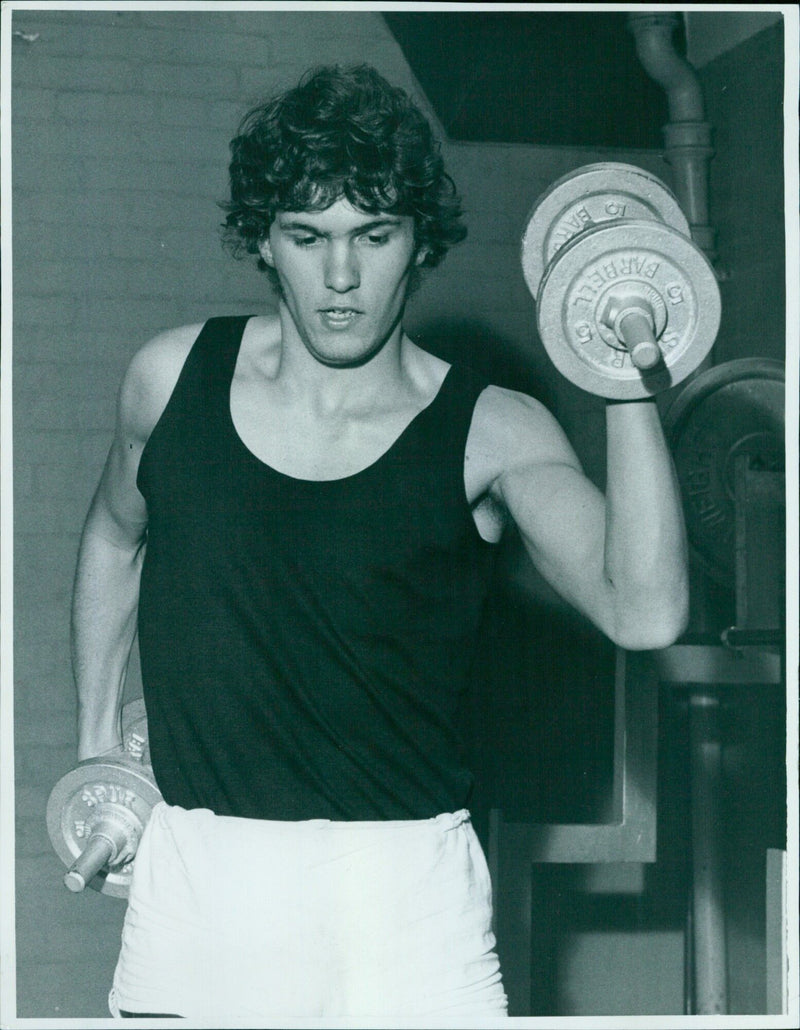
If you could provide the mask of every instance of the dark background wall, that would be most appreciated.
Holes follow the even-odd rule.
[[[726,276],[721,285],[723,317],[714,355],[717,363],[754,355],[784,360],[786,351],[785,299],[783,81],[783,26],[778,22],[711,61],[701,71],[708,118],[713,127],[717,155],[710,165],[711,217],[718,231],[718,265]]]
[[[783,112],[784,27],[779,21],[710,60],[700,71],[708,118],[713,127],[716,155],[710,166],[711,219],[717,228],[718,266],[725,275],[720,285],[723,315],[714,355],[716,364],[752,357],[789,361],[787,372],[794,369],[798,328],[785,320],[784,115],[796,117],[796,100]],[[725,778],[723,815],[731,1012],[754,1013],[765,1011],[764,928],[765,847],[785,848],[785,708],[781,689],[763,690],[757,687],[734,693],[725,700],[722,725]],[[790,373],[786,384],[796,397],[797,381]],[[795,217],[791,206],[786,216]]]
[[[88,891],[76,898],[61,887],[62,869],[47,840],[43,811],[50,788],[74,763],[75,701],[69,668],[68,609],[79,532],[110,441],[117,384],[138,345],[159,329],[215,315],[259,311],[273,304],[263,279],[250,264],[234,263],[218,246],[216,201],[224,198],[227,144],[249,103],[293,83],[311,63],[366,60],[413,94],[438,121],[381,15],[369,13],[73,11],[14,12],[13,77],[15,635],[14,640],[17,831],[17,980],[19,1017],[102,1017],[124,910],[123,903]],[[411,301],[408,323],[413,335],[448,357],[465,354],[501,381],[541,393],[556,411],[592,478],[603,484],[603,405],[561,381],[551,370],[535,333],[535,309],[520,274],[518,244],[532,202],[553,179],[580,165],[602,160],[628,160],[670,180],[659,150],[448,141],[444,153],[463,194],[471,234]],[[782,356],[782,212],[780,92],[782,44],[779,24],[717,58],[702,70],[718,147],[712,171],[712,214],[718,226],[725,316],[719,361],[742,355]],[[552,792],[552,767],[530,776],[530,730],[541,732],[548,694],[563,701],[546,726],[570,727],[570,713],[585,723],[574,739],[591,746],[605,736],[602,707],[592,716],[592,698],[607,692],[608,649],[585,626],[572,624],[559,601],[540,583],[512,544],[503,560],[508,584],[489,632],[503,671],[484,767],[485,803],[531,812]],[[625,929],[613,971],[590,959],[603,938],[584,926],[584,963],[564,961],[566,1012],[602,1003],[611,1011],[668,1011],[680,993],[680,927],[669,924],[667,938],[644,920],[632,929],[651,934],[649,952]],[[592,802],[576,785],[602,774],[603,745],[550,756],[572,768],[557,783],[557,801],[578,806]],[[618,988],[624,961],[639,962],[667,991],[628,999]],[[564,625],[586,644],[565,661]],[[759,1011],[757,994],[748,991],[740,1011]],[[135,659],[127,696],[140,691]]]

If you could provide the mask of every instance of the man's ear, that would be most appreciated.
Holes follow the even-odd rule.
[[[258,247],[259,253],[263,261],[269,266],[274,268],[274,261],[271,247],[268,236],[259,241]]]
[[[417,267],[421,266],[429,254],[429,249],[426,247],[421,247],[417,252],[414,259],[414,263]]]

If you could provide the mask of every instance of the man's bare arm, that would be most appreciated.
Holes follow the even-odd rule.
[[[501,464],[491,492],[504,505],[518,527],[529,554],[542,574],[567,600],[586,615],[614,642],[629,649],[660,648],[672,643],[684,629],[688,611],[687,553],[679,492],[671,460],[653,401],[607,405],[608,472],[605,497],[586,477],[561,428],[543,407],[529,398],[507,391],[498,391],[490,401],[494,410],[486,422]]]
[[[137,513],[132,499],[126,503],[131,514],[119,512],[118,496],[125,492],[124,482],[129,473],[121,459],[119,442],[115,440],[84,527],[79,551],[72,605],[71,644],[73,671],[78,697],[78,759],[83,760],[109,752],[121,744],[120,707],[130,653],[135,635],[140,573],[145,544],[146,514],[143,509]]]
[[[78,697],[78,760],[83,760],[112,751],[121,745],[120,709],[127,668],[136,630],[140,575],[146,544],[147,509],[136,483],[140,457],[151,432],[166,405],[198,327],[187,327],[163,335],[144,347],[133,359],[120,388],[115,434],[101,479],[88,513],[79,550],[71,614],[71,646],[73,671]]]
[[[686,629],[689,613],[688,552],[679,485],[654,400],[606,405],[608,462],[606,496],[605,574],[610,583],[616,586],[618,634],[632,641],[624,647],[654,648],[668,646]]]

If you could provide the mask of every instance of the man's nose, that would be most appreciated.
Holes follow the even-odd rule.
[[[357,288],[360,284],[360,274],[358,260],[353,247],[349,241],[331,241],[326,257],[325,274],[325,284],[327,288],[339,293],[343,293]]]

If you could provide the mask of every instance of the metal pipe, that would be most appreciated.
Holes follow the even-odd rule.
[[[677,13],[658,13],[634,14],[628,15],[628,24],[636,39],[637,54],[648,75],[662,86],[667,94],[670,122],[690,122],[703,121],[705,116],[702,91],[694,68],[676,52],[672,41],[674,32],[680,22]]]
[[[676,13],[628,14],[628,27],[635,36],[637,55],[648,75],[666,90],[670,123],[663,128],[665,143],[665,159],[673,167],[675,191],[689,222],[693,240],[713,260],[715,256],[715,232],[709,223],[708,200],[708,162],[713,155],[710,124],[706,121],[702,90],[696,71],[673,47],[673,34],[680,21]]]
[[[693,1009],[695,1015],[727,1014],[728,1001],[727,958],[721,827],[721,747],[718,724],[719,699],[711,692],[697,692],[691,696],[689,708],[691,780],[693,885],[692,898]]]

